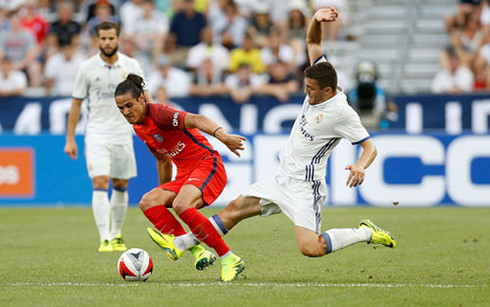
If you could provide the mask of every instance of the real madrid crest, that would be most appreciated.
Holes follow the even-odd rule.
[[[322,113],[318,115],[314,118],[314,122],[317,124],[320,124],[322,122],[323,118],[323,114]]]
[[[155,140],[159,142],[160,144],[163,140],[163,137],[158,134],[154,134],[153,136]]]

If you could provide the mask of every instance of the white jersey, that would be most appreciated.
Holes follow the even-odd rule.
[[[305,99],[301,111],[294,124],[286,147],[280,154],[281,168],[281,174],[286,176],[308,181],[323,180],[326,175],[327,160],[333,150],[342,138],[346,138],[353,144],[357,144],[361,143],[370,137],[368,132],[362,125],[359,116],[355,111],[348,103],[342,88],[338,86],[336,95],[328,100],[316,105],[310,105],[308,95]]]
[[[114,96],[117,85],[124,80],[129,73],[134,73],[143,76],[142,69],[136,60],[118,52],[118,61],[112,67],[103,61],[99,53],[83,63],[78,71],[72,96],[77,99],[84,99],[88,96],[88,107],[89,113],[85,133],[85,142],[97,143],[114,144],[132,143],[132,131],[131,126],[122,115],[116,105]]]

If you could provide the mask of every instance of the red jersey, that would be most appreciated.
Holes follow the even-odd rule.
[[[146,103],[144,122],[142,125],[134,124],[133,127],[139,138],[147,145],[151,152],[157,152],[165,154],[174,162],[178,169],[191,169],[196,166],[196,162],[204,158],[212,155],[219,156],[219,154],[211,145],[198,129],[186,129],[184,126],[184,118],[188,113],[184,111],[180,111],[168,106],[161,104],[154,104]]]

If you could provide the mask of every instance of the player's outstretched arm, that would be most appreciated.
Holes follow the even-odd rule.
[[[246,138],[242,136],[233,134],[229,134],[220,126],[212,120],[203,115],[194,114],[188,113],[185,118],[184,124],[186,128],[196,128],[206,133],[215,137],[227,146],[229,150],[235,154],[240,157],[238,150],[243,150],[244,148],[243,141],[246,141]]]
[[[73,159],[77,159],[78,155],[77,145],[75,141],[75,130],[80,117],[81,111],[81,105],[84,100],[73,98],[71,107],[68,118],[67,125],[67,130],[66,141],[64,151],[69,157]]]
[[[364,180],[365,176],[365,171],[372,163],[377,155],[377,151],[375,146],[372,140],[369,139],[359,144],[364,149],[360,157],[355,164],[351,165],[347,165],[345,169],[350,171],[350,173],[345,186],[354,187],[362,184]]]
[[[308,49],[308,53],[311,66],[316,60],[323,55],[321,44],[322,35],[321,24],[323,22],[331,22],[335,21],[338,17],[338,13],[334,7],[329,7],[318,10],[311,19],[307,33],[306,41]]]

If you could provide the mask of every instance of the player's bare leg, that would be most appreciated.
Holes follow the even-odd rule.
[[[245,197],[241,195],[236,199],[234,200],[228,205],[222,211],[218,213],[220,219],[227,232],[233,228],[237,224],[241,221],[248,218],[255,216],[262,214],[261,213],[260,199],[255,197]]]

